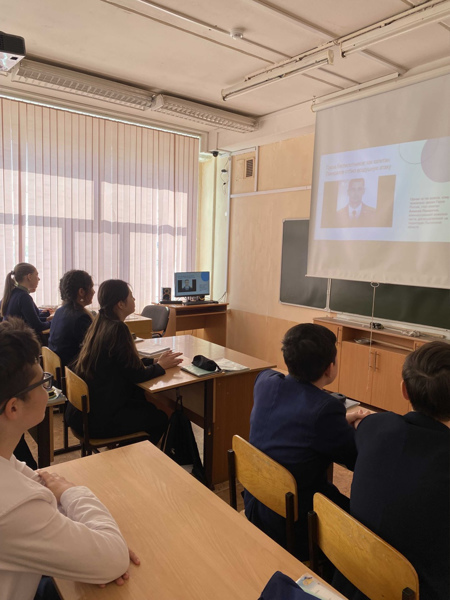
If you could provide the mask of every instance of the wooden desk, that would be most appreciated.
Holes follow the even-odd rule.
[[[125,319],[125,324],[127,325],[131,332],[144,339],[148,339],[152,338],[152,319],[136,314],[132,314]]]
[[[227,303],[219,303],[221,304],[187,305],[166,305],[170,308],[170,313],[166,336],[173,336],[180,332],[195,331],[195,336],[226,347]]]
[[[191,364],[194,355],[201,354],[213,360],[224,357],[249,368],[249,370],[225,374],[214,374],[199,378],[183,371],[179,368],[169,369],[164,376],[139,385],[150,393],[153,401],[159,402],[173,409],[176,393],[176,388],[180,388],[187,415],[194,422],[204,429],[204,464],[208,481],[213,484],[226,481],[228,477],[227,460],[227,450],[231,448],[231,440],[234,433],[248,439],[249,433],[250,415],[253,404],[253,389],[256,376],[259,372],[274,365],[190,335],[183,335],[143,341],[137,345],[138,351],[168,346],[174,350],[182,352],[184,357],[183,364]]]
[[[274,542],[150,443],[141,443],[64,463],[47,469],[65,477],[76,484],[86,485],[103,501],[117,521],[128,544],[141,559],[141,566],[130,565],[130,579],[122,588],[110,583],[106,588],[57,579],[56,584],[63,600],[229,600],[256,600],[274,571],[280,570],[296,580],[307,571],[306,567]]]

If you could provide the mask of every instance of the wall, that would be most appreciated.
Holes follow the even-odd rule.
[[[243,159],[243,154],[232,157],[232,173],[230,237],[228,275],[229,279],[228,290],[229,311],[227,345],[232,348],[276,364],[285,370],[280,348],[282,337],[289,327],[301,322],[311,322],[314,317],[328,315],[323,311],[294,306],[283,305],[279,302],[282,238],[282,224],[285,219],[308,218],[310,209],[310,188],[312,177],[313,150],[314,136],[311,134],[262,146],[256,152],[245,154],[245,158],[257,157],[256,180],[256,193],[250,183],[238,176],[243,170],[235,168],[237,162]]]
[[[211,158],[201,161],[199,167],[199,197],[198,204],[196,270],[211,272],[211,299],[218,300],[226,293],[228,222],[228,187],[229,157],[225,155],[217,158]]]

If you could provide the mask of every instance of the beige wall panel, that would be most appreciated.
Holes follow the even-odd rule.
[[[284,219],[309,217],[310,191],[299,191],[238,198],[232,198],[231,209],[228,298],[232,308],[290,319],[289,312],[290,307],[278,306],[279,298],[281,261],[282,223]],[[282,307],[282,312],[278,314],[279,307]]]
[[[250,312],[232,309],[228,311],[227,332],[227,346],[233,349],[266,361],[276,365],[279,370],[287,371],[281,351],[281,343],[286,331],[300,322],[311,322],[314,311],[303,311],[302,319],[293,321],[255,314]]]
[[[314,134],[304,136],[266,145],[259,148],[258,164],[258,191],[272,190],[311,185],[312,179],[312,172],[314,141]]]
[[[255,180],[256,162],[254,164],[253,176],[245,178],[245,166],[246,160],[253,158],[256,161],[256,151],[251,152],[237,155],[232,157],[232,182],[231,193],[234,194],[246,193],[255,191]]]
[[[264,347],[267,337],[267,326],[266,328],[267,317],[265,316],[232,309],[228,311],[227,322],[227,347],[263,360],[265,359],[264,351]]]

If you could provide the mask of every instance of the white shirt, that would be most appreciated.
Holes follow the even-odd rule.
[[[117,524],[107,509],[88,488],[79,486],[71,488],[63,492],[59,506],[52,492],[43,485],[38,474],[12,456],[10,461],[0,457],[0,594],[1,600],[32,600],[36,592],[41,576],[46,575],[96,584],[113,581],[127,571],[129,564],[129,555],[126,543],[121,534]]]

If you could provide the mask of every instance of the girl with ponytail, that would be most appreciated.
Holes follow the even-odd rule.
[[[49,329],[50,325],[51,317],[48,312],[40,312],[30,295],[31,293],[35,292],[40,280],[39,275],[35,267],[28,263],[19,263],[15,267],[6,277],[4,290],[0,313],[3,318],[7,318],[12,316],[20,318],[39,335],[44,331]]]
[[[60,293],[63,305],[56,310],[51,324],[49,340],[49,348],[58,354],[64,366],[69,365],[76,359],[87,331],[92,323],[92,314],[85,308],[91,304],[95,292],[92,277],[84,270],[70,270],[60,279]]]
[[[100,285],[98,292],[99,311],[87,333],[73,370],[88,383],[90,402],[89,425],[91,436],[104,438],[129,434],[142,430],[147,431],[152,442],[156,444],[166,429],[168,419],[165,413],[146,400],[144,391],[137,384],[165,374],[165,370],[181,364],[180,353],[166,352],[154,363],[152,359],[140,359],[130,332],[123,320],[135,311],[135,301],[127,282],[120,280],[107,280]],[[82,414],[69,404],[66,413],[67,422],[75,431],[82,432]]]

